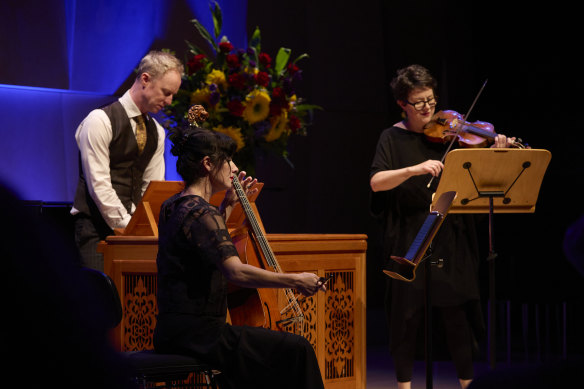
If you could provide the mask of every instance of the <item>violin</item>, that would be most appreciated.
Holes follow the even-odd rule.
[[[289,288],[283,289],[287,303],[283,310],[279,308],[277,289],[269,288],[260,288],[256,289],[240,288],[230,285],[231,289],[228,293],[228,306],[231,323],[235,325],[244,325],[268,328],[274,330],[286,330],[293,325],[292,332],[302,335],[304,316],[293,290]],[[242,262],[267,270],[281,273],[282,270],[269,244],[236,174],[233,179],[234,188],[246,217],[247,227],[239,229],[232,233],[232,239]]]
[[[457,140],[460,147],[477,148],[486,147],[493,143],[497,134],[494,130],[494,126],[490,123],[481,121],[469,122],[465,121],[462,115],[452,110],[438,111],[433,117],[430,122],[425,125],[423,131],[426,137],[430,141],[440,143],[448,143]],[[513,143],[513,147],[520,148],[528,148],[521,143],[521,138]]]

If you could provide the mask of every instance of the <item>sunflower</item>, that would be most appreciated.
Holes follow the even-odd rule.
[[[226,77],[223,71],[215,69],[213,69],[207,76],[205,80],[206,84],[209,85],[214,84],[223,88],[225,88],[227,85]]]
[[[198,89],[191,93],[190,100],[191,105],[199,105],[205,103],[203,104],[209,105],[210,97],[210,92],[207,87],[203,89]]]
[[[253,124],[260,121],[266,119],[270,111],[269,106],[271,99],[268,93],[262,90],[253,90],[246,98],[245,108],[242,115],[243,117],[248,123]]]
[[[276,117],[271,120],[271,127],[267,134],[264,137],[267,142],[273,141],[279,138],[285,130],[288,122],[287,115],[287,111],[282,111],[282,114]]]
[[[225,127],[221,125],[217,125],[219,126],[213,127],[213,130],[227,135],[236,141],[237,147],[236,151],[238,151],[243,148],[245,144],[242,133],[241,134],[241,129],[236,127],[231,126]]]

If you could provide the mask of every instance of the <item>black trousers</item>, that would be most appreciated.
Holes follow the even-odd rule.
[[[81,213],[74,216],[74,220],[75,242],[80,255],[81,266],[82,266],[102,271],[104,270],[104,264],[103,255],[97,252],[97,246],[99,242],[103,240],[108,236],[113,234],[113,232],[103,221],[94,221],[91,217]]]
[[[473,359],[473,340],[471,328],[463,306],[452,306],[450,307],[434,307],[433,310],[440,312],[439,315],[434,315],[435,319],[442,319],[444,326],[447,345],[457,372],[458,379],[472,379],[474,374]],[[412,378],[416,347],[417,337],[424,336],[424,317],[425,313],[422,308],[416,314],[409,324],[405,335],[393,352],[393,356],[396,373],[397,382],[409,382]]]

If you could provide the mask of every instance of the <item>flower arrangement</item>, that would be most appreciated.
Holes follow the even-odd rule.
[[[192,21],[198,32],[208,43],[212,52],[210,55],[200,48],[187,41],[189,51],[185,60],[185,75],[180,89],[172,104],[164,110],[163,126],[170,128],[179,125],[188,125],[188,110],[193,105],[202,105],[210,115],[202,126],[227,134],[237,142],[236,161],[241,170],[245,170],[250,174],[255,174],[255,159],[257,152],[277,153],[292,165],[288,158],[288,140],[293,135],[307,135],[307,128],[311,123],[313,111],[322,108],[316,105],[307,104],[295,93],[294,86],[302,77],[302,71],[298,65],[299,60],[306,58],[308,54],[303,54],[290,62],[291,49],[281,47],[274,58],[261,50],[260,29],[256,28],[252,36],[247,49],[236,49],[225,35],[219,40],[222,24],[222,16],[220,6],[215,2],[210,8],[213,17],[214,37],[196,19]]]

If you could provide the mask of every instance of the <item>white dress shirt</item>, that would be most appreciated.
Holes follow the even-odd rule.
[[[110,119],[102,109],[95,109],[83,120],[77,129],[75,136],[80,151],[82,167],[90,195],[95,202],[107,224],[113,229],[126,227],[137,204],[133,204],[129,214],[111,185],[109,149],[113,134]],[[148,120],[154,120],[158,131],[158,144],[155,152],[144,172],[142,187],[142,195],[151,180],[164,180],[165,169],[164,158],[164,152],[165,132],[161,125],[152,118]],[[136,130],[136,121],[131,119],[142,114],[127,91],[119,100],[128,115],[134,134]],[[71,213],[75,215],[79,211],[73,208]]]

